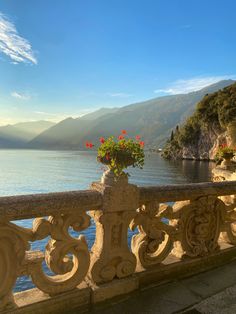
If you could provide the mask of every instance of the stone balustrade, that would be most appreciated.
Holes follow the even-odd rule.
[[[100,182],[93,183],[90,190],[82,191],[6,197],[0,197],[0,313],[66,313],[77,308],[90,308],[91,305],[122,294],[128,293],[150,283],[158,284],[163,280],[170,280],[176,277],[189,275],[226,262],[234,258],[236,251],[236,205],[233,197],[226,201],[219,197],[236,194],[236,181],[147,187],[139,187],[129,183],[125,177],[116,182],[108,172]],[[78,233],[87,229],[91,224],[95,224],[96,234],[94,243],[90,251],[84,234],[74,238],[69,231],[70,227]],[[14,294],[14,286],[19,276],[30,276],[36,288]],[[44,239],[48,239],[44,252],[31,250],[31,243]],[[17,220],[34,218],[32,229],[24,228],[16,224]],[[128,244],[128,229],[138,231],[132,235],[131,248]],[[44,262],[54,275],[50,276],[44,272]]]

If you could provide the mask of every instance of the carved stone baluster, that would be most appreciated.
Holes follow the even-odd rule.
[[[225,204],[221,200],[214,196],[204,196],[192,201],[176,202],[173,208],[177,218],[169,223],[178,229],[179,235],[179,240],[174,243],[174,249],[172,252],[178,257],[188,256],[191,257],[204,256],[213,253],[219,249],[218,241],[223,220],[225,208]]]
[[[160,263],[168,256],[172,249],[176,231],[174,227],[168,225],[168,221],[167,218],[173,217],[172,207],[164,204],[160,204],[157,202],[153,201],[146,204],[139,208],[135,217],[132,221],[130,225],[131,230],[134,230],[138,226],[139,234],[133,236],[132,241],[132,251],[136,256],[138,263],[137,268],[141,269],[142,267],[147,269],[156,265]],[[163,218],[166,218],[166,221],[163,221]]]
[[[33,229],[26,229],[9,222],[0,222],[0,310],[7,309],[15,306],[12,291],[18,276],[25,275],[30,275],[34,284],[42,291],[51,295],[56,294],[73,289],[85,278],[89,268],[90,256],[87,244],[85,238],[81,235],[77,239],[70,236],[68,230],[70,226],[76,231],[80,231],[86,229],[90,224],[90,217],[84,212],[80,212],[73,214],[57,215],[48,219],[38,218],[34,220]],[[53,276],[48,276],[44,273],[41,262],[42,258],[32,262],[31,264],[27,264],[26,254],[30,248],[29,241],[34,241],[43,239],[48,236],[52,236],[45,249],[45,259],[47,266],[57,275]],[[72,259],[69,255],[72,255]]]
[[[17,278],[20,272],[21,267],[25,257],[25,253],[27,249],[29,249],[28,241],[29,241],[31,235],[31,231],[26,229],[21,228],[17,226],[10,222],[0,222],[0,310],[7,309],[11,308],[15,306],[14,299],[12,292],[14,286]]]
[[[128,184],[128,180],[126,178],[122,178],[116,183],[109,172],[103,179],[101,183],[93,183],[91,188],[103,193],[103,210],[91,211],[90,214],[94,218],[96,225],[96,239],[91,251],[91,257],[90,276],[94,282],[99,283],[110,281],[115,277],[122,278],[130,275],[135,272],[136,264],[136,259],[133,253],[129,249],[127,239],[128,228],[130,221],[134,218],[138,204],[138,188],[134,185]]]
[[[84,212],[79,212],[75,214],[58,215],[50,218],[47,220],[40,218],[35,219],[33,227],[33,241],[42,239],[49,235],[51,236],[45,251],[45,261],[50,270],[57,274],[54,276],[47,276],[44,272],[41,264],[37,263],[32,264],[28,271],[32,278],[33,283],[42,291],[51,295],[57,294],[66,291],[73,289],[85,278],[89,268],[90,257],[88,247],[84,236],[80,235],[79,238],[74,238],[67,232],[70,226],[76,231],[80,231],[86,229],[90,224],[90,217]],[[72,254],[72,258],[68,257]]]

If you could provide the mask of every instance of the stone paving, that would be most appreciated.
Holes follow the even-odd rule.
[[[230,287],[219,293],[201,302],[188,311],[185,312],[185,314],[194,314],[194,309],[197,313],[210,314],[214,313],[215,314],[235,314],[236,312],[236,285],[235,285],[231,287]]]
[[[121,314],[147,314],[151,313],[164,314],[182,313],[187,314],[236,314],[236,260],[228,264],[210,271],[184,279],[164,284],[133,293],[131,296],[109,301],[94,308],[90,313],[97,314]]]

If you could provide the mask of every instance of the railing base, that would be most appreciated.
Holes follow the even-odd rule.
[[[235,259],[236,259],[236,248],[228,244],[222,243],[221,248],[218,252],[208,256],[191,259],[191,258],[185,259],[180,261],[174,256],[170,254],[162,264],[157,270],[157,267],[152,269],[139,272],[137,275],[139,279],[139,287],[142,288],[152,285],[158,285],[167,282],[173,281],[187,277],[204,272],[209,270],[223,265]]]
[[[179,261],[175,258],[171,256],[166,259],[164,263],[149,270],[141,271],[129,277],[122,279],[116,279],[109,283],[103,284],[98,286],[88,281],[79,285],[77,289],[51,297],[43,293],[37,289],[33,289],[15,294],[15,300],[18,307],[10,311],[1,312],[1,314],[24,314],[68,313],[72,311],[78,310],[82,313],[92,309],[96,304],[100,304],[105,301],[124,295],[129,296],[133,291],[153,285],[159,285],[163,283],[194,275],[223,265],[235,259],[236,259],[236,247],[231,247],[228,245],[222,244],[220,251],[210,256]]]

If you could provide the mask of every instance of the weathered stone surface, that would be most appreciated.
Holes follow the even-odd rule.
[[[81,312],[89,309],[90,305],[91,295],[91,291],[89,287],[83,282],[77,287],[74,290],[62,293],[56,296],[51,297],[37,289],[32,289],[28,291],[23,292],[15,294],[15,301],[18,308],[11,312],[6,313],[26,314],[37,313],[35,314],[48,313],[68,313],[69,311],[78,310]]]
[[[205,183],[183,184],[179,185],[164,185],[152,187],[140,187],[139,192],[140,196],[139,203],[141,205],[151,201],[165,202],[174,201],[179,201],[195,199],[199,197],[204,196],[212,195],[219,196],[235,194],[236,186],[236,180],[229,182],[221,182],[213,183],[209,182]]]
[[[161,205],[155,201],[153,202],[149,202],[138,209],[135,217],[132,221],[130,225],[131,230],[134,230],[138,226],[139,234],[133,236],[132,241],[132,250],[135,255],[137,259],[137,270],[144,268],[149,268],[154,266],[160,263],[168,256],[172,249],[176,231],[174,227],[168,225],[167,222],[162,222],[163,218],[167,218],[171,207],[163,204]]]
[[[145,287],[150,285],[159,284],[163,282],[167,282],[191,276],[205,271],[214,268],[221,266],[235,259],[236,249],[235,247],[230,247],[226,248],[225,244],[221,250],[211,255],[203,257],[199,257],[192,259],[187,259],[181,260],[173,256],[169,255],[167,259],[163,263],[158,265],[158,267],[147,269],[149,270],[143,270],[137,273],[138,278],[140,287]]]
[[[0,279],[1,283],[0,290],[0,309],[11,308],[15,306],[12,296],[12,290],[16,280],[19,275],[27,275],[31,276],[33,283],[42,291],[52,295],[74,289],[85,277],[89,268],[90,255],[85,239],[82,235],[77,239],[71,237],[68,232],[68,229],[71,225],[77,232],[86,229],[90,223],[90,218],[84,211],[74,216],[69,214],[65,215],[56,214],[58,215],[47,219],[39,218],[34,221],[32,230],[20,227],[10,222],[0,222]],[[50,235],[51,237],[45,250],[45,260],[48,266],[56,275],[51,277],[44,274],[42,267],[42,255],[38,258],[39,254],[29,255],[28,251],[30,248],[29,241],[40,240]],[[67,257],[68,253],[73,256],[73,261]]]
[[[101,283],[110,281],[114,278],[124,278],[134,273],[136,266],[136,259],[133,253],[129,250],[127,238],[128,227],[131,220],[134,218],[139,201],[138,194],[138,188],[134,185],[128,184],[128,181],[124,177],[124,180],[118,182],[112,181],[110,186],[100,183],[93,184],[92,188],[103,194],[103,203],[102,210],[92,211],[90,213],[96,224],[96,235],[95,242],[91,250],[91,262],[89,275],[95,283]]]
[[[215,196],[204,196],[193,201],[185,202],[177,202],[173,207],[174,216],[175,220],[171,220],[171,225],[177,228],[178,238],[174,245],[173,253],[178,257],[186,256],[191,257],[203,256],[211,254],[215,252],[219,249],[218,240],[223,222],[222,218],[226,210],[226,205]]]
[[[225,214],[224,221],[223,223],[221,236],[225,241],[234,245],[236,245],[236,222],[235,224],[236,218],[236,194],[232,194],[232,195],[221,196],[220,199],[224,201],[227,204],[232,206],[229,206],[227,211]],[[219,182],[232,181],[236,180],[236,162],[234,168],[235,169],[226,169],[220,165],[221,166],[218,166],[212,170],[213,181],[215,182]]]
[[[235,314],[236,312],[235,293],[236,295],[236,286],[234,283],[234,286],[228,288],[212,296],[201,302],[195,306],[194,307],[195,310],[198,310],[198,313],[210,314],[214,313],[215,314]],[[193,309],[190,310],[193,311]]]
[[[135,276],[129,276],[131,277],[120,279],[115,279],[111,282],[99,286],[93,285],[92,286],[92,291],[91,293],[92,303],[97,303],[105,301],[121,295],[128,294],[138,289],[139,287],[139,282],[137,277]]]
[[[231,260],[235,257],[236,245],[236,205],[235,198],[225,199],[225,195],[236,195],[236,181],[225,182],[138,188],[137,186],[130,184],[125,176],[119,179],[109,174],[104,175],[102,182],[92,184],[92,191],[71,192],[0,198],[0,313],[42,313],[42,308],[45,313],[61,313],[83,307],[88,308],[92,303],[101,302],[136,290],[140,287],[197,273]],[[90,253],[85,238],[81,235],[77,238],[72,237],[68,228],[72,228],[79,233],[89,227],[91,218],[87,213],[88,210],[96,225],[96,239]],[[17,278],[23,275],[30,276],[38,289],[14,295],[12,291]],[[30,243],[50,237],[45,252],[31,251]],[[23,228],[10,221],[35,217],[32,229]],[[133,237],[131,250],[128,245],[127,235],[129,227],[138,231]],[[49,276],[44,273],[42,267],[43,260],[56,276]],[[39,216],[49,216],[49,218],[37,218]],[[88,286],[82,286],[85,279]],[[168,205],[160,202],[168,202]]]
[[[141,314],[145,313],[171,314],[175,313],[190,314],[201,314],[205,313],[214,314],[214,313],[221,314],[235,314],[235,296],[236,290],[235,286],[236,282],[235,276],[231,276],[235,273],[236,260],[224,266],[194,276],[189,278],[173,280],[169,283],[164,283],[159,286],[151,285],[148,289],[140,290],[126,298],[119,298],[95,307],[91,313],[101,314],[132,313]]]
[[[88,190],[86,191],[81,191],[63,192],[42,194],[15,196],[0,197],[0,219],[9,220],[15,220],[33,218],[38,217],[49,216],[60,212],[61,214],[71,212],[76,212],[81,210],[85,210],[99,209],[102,203],[102,198],[101,194],[95,191]]]

